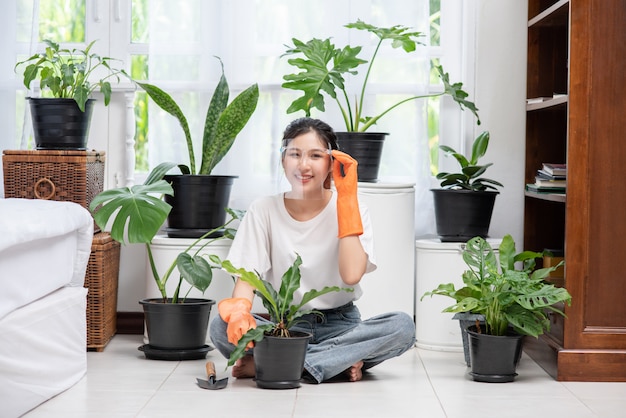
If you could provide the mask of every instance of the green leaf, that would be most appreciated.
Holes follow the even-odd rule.
[[[258,85],[254,84],[238,95],[223,111],[220,115],[216,125],[214,136],[205,138],[202,166],[199,174],[210,174],[214,167],[218,164],[231,148],[236,137],[245,126],[254,112],[258,102],[259,94]]]
[[[95,197],[90,204],[90,209],[98,226],[104,230],[111,219],[112,220],[111,235],[114,240],[124,243],[150,243],[152,239],[166,220],[167,216],[171,210],[171,206],[161,199],[162,194],[174,194],[171,187],[164,179],[148,185],[136,185],[131,188],[110,189],[102,192]],[[127,237],[124,236],[127,228]]]
[[[269,332],[272,328],[272,324],[263,324],[265,325],[260,325],[255,328],[250,330],[245,334],[242,337],[239,341],[235,349],[231,354],[228,361],[227,366],[233,366],[237,360],[241,358],[246,354],[248,342],[249,343],[252,341],[257,342],[261,341],[264,337],[265,332]]]
[[[195,288],[204,293],[211,283],[212,279],[212,269],[207,260],[201,256],[192,256],[186,252],[183,252],[178,255],[176,263],[179,272],[184,279],[186,281]]]
[[[488,147],[490,136],[489,131],[484,131],[474,140],[473,144],[470,165],[476,165],[479,159],[485,155]]]
[[[305,58],[296,58],[288,59],[288,63],[303,71],[297,73],[284,75],[283,78],[286,82],[281,85],[285,88],[302,91],[303,95],[291,104],[286,113],[292,113],[302,110],[309,117],[311,108],[316,108],[321,111],[325,110],[324,98],[321,92],[328,94],[333,99],[337,97],[336,89],[344,90],[345,86],[344,74],[357,75],[355,68],[368,62],[358,57],[362,47],[353,47],[347,46],[342,49],[336,48],[329,38],[322,40],[314,38],[305,43],[293,37],[294,46],[287,50],[284,55],[302,54]]]
[[[467,108],[469,110],[476,116],[477,120],[477,125],[480,125],[481,123],[478,113],[478,109],[473,102],[466,100],[468,95],[462,88],[462,83],[450,84],[449,78],[449,74],[445,73],[442,66],[434,66],[437,72],[444,85],[444,90],[446,94],[450,95],[455,102],[457,102],[461,109]]]
[[[177,119],[185,135],[189,155],[191,172],[195,174],[195,157],[193,149],[193,144],[188,122],[180,107],[179,106],[170,95],[158,87],[148,83],[144,83],[136,82],[151,98],[161,109],[173,116]]]
[[[281,284],[278,297],[280,302],[278,303],[279,309],[281,314],[291,305],[295,291],[300,287],[300,282],[301,276],[299,267],[303,263],[300,255],[296,253],[296,259],[287,271],[282,275]]]

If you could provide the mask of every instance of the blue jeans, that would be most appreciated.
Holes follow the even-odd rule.
[[[338,375],[359,361],[364,361],[363,369],[368,369],[390,358],[399,356],[415,344],[415,324],[408,314],[401,312],[394,312],[378,315],[366,320],[362,321],[358,308],[351,303],[335,309],[322,311],[322,316],[314,314],[305,315],[301,319],[305,322],[300,322],[291,330],[311,333],[312,337],[308,346],[304,368],[316,384]],[[223,356],[229,357],[235,346],[228,342],[226,332],[227,324],[218,316],[212,322],[210,328],[210,338]],[[257,324],[269,323],[262,317],[254,314]],[[253,355],[253,348],[248,353]]]

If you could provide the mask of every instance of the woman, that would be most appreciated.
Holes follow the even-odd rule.
[[[302,257],[301,286],[294,296],[296,300],[312,288],[320,289],[326,286],[352,287],[355,292],[332,292],[317,298],[303,308],[321,311],[323,316],[313,315],[304,316],[307,322],[299,324],[293,329],[312,333],[305,361],[303,377],[311,382],[320,383],[343,373],[351,381],[361,380],[363,371],[387,359],[402,354],[414,344],[415,330],[412,318],[404,312],[387,313],[361,322],[359,310],[353,303],[362,293],[359,283],[365,274],[375,270],[372,230],[367,208],[357,199],[357,162],[338,150],[336,135],[330,126],[318,119],[302,118],[292,122],[284,132],[282,151],[282,166],[291,188],[289,192],[259,199],[252,203],[239,227],[228,256],[234,266],[257,272],[278,288],[283,273],[292,265],[297,253]],[[240,337],[265,319],[250,313],[254,292],[247,283],[237,279],[232,297],[221,301],[218,306],[220,317],[212,321],[210,333],[213,343],[225,357],[229,357]],[[255,377],[253,351],[252,347],[246,356],[236,363],[232,372],[234,378]],[[331,173],[337,192],[330,189]]]

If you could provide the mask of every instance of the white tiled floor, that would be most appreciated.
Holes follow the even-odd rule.
[[[185,361],[167,361],[147,360],[137,348],[143,343],[140,335],[116,335],[103,352],[88,352],[88,373],[77,385],[26,414],[25,418],[120,417],[216,417],[220,418],[343,417],[399,418],[404,417],[569,417],[626,417],[626,383],[556,382],[524,354],[517,371],[516,382],[501,384],[476,383],[468,377],[462,353],[432,351],[415,348],[398,358],[387,361],[369,371],[363,381],[355,383],[343,382],[315,385],[305,384],[294,390],[259,390],[252,379],[238,380],[230,377],[227,388],[217,391],[202,390],[196,384],[196,377],[203,377],[205,360]],[[229,375],[224,369],[226,363],[216,351],[210,351],[207,358],[216,362],[219,378]]]

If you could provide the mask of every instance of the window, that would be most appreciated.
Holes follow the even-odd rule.
[[[235,198],[243,207],[257,195],[271,193],[281,180],[277,149],[283,127],[299,114],[285,114],[285,109],[297,93],[282,89],[282,75],[292,71],[281,56],[292,37],[302,39],[333,37],[337,44],[375,42],[342,26],[359,19],[382,26],[401,24],[425,33],[428,46],[420,57],[400,58],[413,66],[408,69],[394,65],[395,50],[382,52],[378,59],[380,67],[370,83],[371,93],[381,102],[396,102],[398,97],[415,94],[415,83],[424,83],[427,91],[442,91],[436,75],[418,71],[421,59],[432,66],[441,62],[454,80],[462,79],[462,17],[464,2],[460,0],[417,2],[413,0],[320,0],[316,2],[300,0],[69,0],[15,0],[0,19],[6,34],[0,68],[0,99],[5,109],[13,110],[0,117],[0,123],[13,127],[14,136],[0,139],[4,149],[28,147],[28,124],[24,120],[26,91],[12,69],[16,60],[30,55],[39,45],[30,39],[54,38],[69,46],[81,46],[96,38],[99,53],[122,59],[134,80],[147,80],[163,88],[181,101],[185,114],[189,114],[193,138],[200,135],[208,101],[221,71],[214,54],[222,58],[233,96],[254,82],[260,84],[261,96],[256,112],[219,168],[225,174],[236,172],[240,177]],[[459,132],[449,129],[462,125],[448,122],[462,119],[459,111],[438,98],[403,105],[385,117],[378,127],[391,134],[385,144],[380,178],[426,182],[438,169],[438,146],[440,142],[458,146]],[[145,173],[158,162],[166,160],[187,162],[182,131],[173,118],[161,113],[142,91],[135,91],[132,105],[136,124],[134,140],[136,171]],[[91,123],[90,146],[108,150],[108,179],[118,184],[125,182],[119,161],[127,157],[120,107],[129,106],[122,98],[107,110],[108,117]],[[323,114],[315,114],[340,130],[343,122],[329,110]],[[334,13],[316,13],[327,6]],[[133,86],[128,83],[119,91],[132,90]],[[439,125],[442,118],[446,120],[444,128]],[[387,71],[397,72],[389,78]]]

